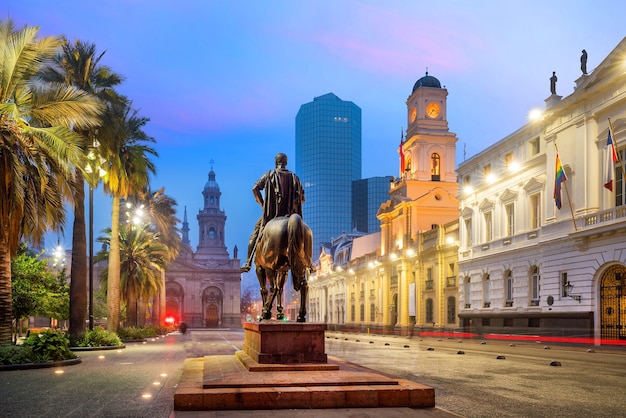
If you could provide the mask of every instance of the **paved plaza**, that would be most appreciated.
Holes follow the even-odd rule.
[[[622,394],[626,381],[626,350],[568,346],[549,346],[538,343],[512,343],[430,338],[426,339],[360,334],[327,333],[326,350],[328,354],[386,373],[409,379],[435,388],[437,408],[426,409],[394,408],[375,409],[295,410],[193,412],[173,411],[173,396],[182,373],[184,359],[214,354],[229,355],[242,348],[243,330],[192,330],[185,335],[175,334],[141,343],[131,343],[121,350],[80,352],[81,364],[64,367],[0,372],[0,417],[160,417],[185,418],[208,417],[377,417],[425,417],[434,418],[459,416],[474,417],[587,417],[626,416],[626,399]],[[551,361],[559,361],[562,366],[550,366]]]

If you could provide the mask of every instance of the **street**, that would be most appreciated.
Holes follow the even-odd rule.
[[[613,417],[626,416],[626,399],[623,395],[626,384],[626,350],[589,347],[556,346],[548,344],[486,341],[430,338],[381,336],[334,333],[327,334],[326,353],[381,371],[412,380],[434,387],[436,391],[436,406],[466,417]],[[552,361],[559,361],[562,366],[550,366]]]
[[[582,347],[551,346],[533,343],[516,343],[470,340],[383,336],[326,332],[326,354],[434,387],[437,407],[465,417],[611,417],[626,416],[626,351],[617,349]],[[175,334],[143,343],[130,343],[123,350],[77,352],[83,363],[65,367],[0,372],[0,417],[171,417],[173,410],[173,395],[180,378],[184,358],[215,354],[234,354],[243,344],[243,330],[189,330],[186,335]],[[272,416],[316,416],[315,410],[303,411],[267,411],[269,416],[258,411],[185,413],[179,416],[247,417]],[[373,416],[364,411],[346,410],[343,416]],[[406,416],[406,412],[389,410],[397,416]],[[551,361],[559,361],[562,366],[550,366]]]

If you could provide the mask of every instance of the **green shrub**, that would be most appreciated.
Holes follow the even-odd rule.
[[[119,327],[117,331],[119,338],[123,341],[142,340],[146,338],[144,334],[143,328],[130,326],[132,327]]]
[[[34,362],[43,362],[58,361],[77,358],[77,356],[69,349],[70,344],[69,339],[60,333],[50,330],[27,337],[24,341],[24,347],[29,347],[32,351]]]
[[[21,364],[34,362],[34,357],[31,348],[20,345],[0,345],[0,364],[3,365]]]
[[[116,333],[107,330],[101,327],[97,327],[91,330],[87,330],[85,333],[76,343],[78,347],[92,347],[115,346],[119,346],[124,345]]]

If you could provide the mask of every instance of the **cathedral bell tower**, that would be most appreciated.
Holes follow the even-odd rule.
[[[225,244],[224,228],[226,220],[226,216],[224,211],[220,209],[220,201],[221,193],[218,184],[215,179],[215,173],[211,167],[208,180],[202,192],[204,204],[204,208],[200,210],[197,216],[199,229],[199,237],[196,258],[204,258],[201,256],[208,256],[215,257],[228,256]]]

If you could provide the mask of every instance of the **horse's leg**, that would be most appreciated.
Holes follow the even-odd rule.
[[[266,275],[268,276],[270,284],[270,289],[269,294],[264,304],[263,311],[262,315],[263,319],[271,319],[271,311],[273,303],[277,293],[276,280],[276,272],[272,271],[273,270],[266,269]]]
[[[256,272],[257,278],[259,282],[260,288],[260,292],[262,300],[262,305],[264,306],[266,302],[268,294],[268,290],[266,284],[267,280],[265,272],[263,268],[257,266],[256,268]]]
[[[305,273],[299,283],[300,297],[300,306],[299,313],[297,318],[297,322],[306,322],[306,302],[308,290],[307,274]]]
[[[277,287],[277,319],[281,320],[285,318],[284,317],[282,302],[282,294],[287,275],[287,272],[278,272]]]

